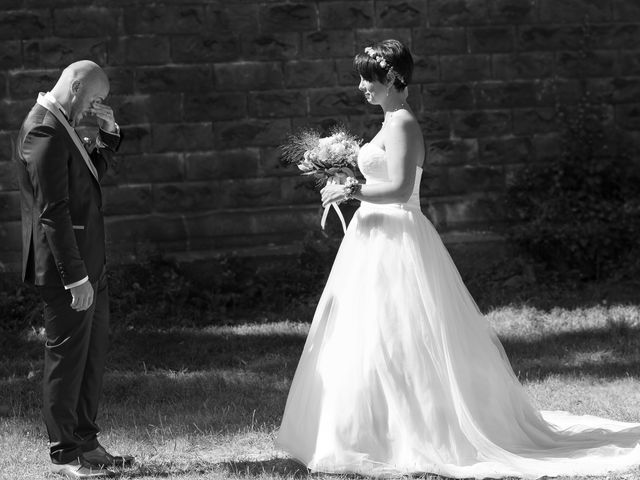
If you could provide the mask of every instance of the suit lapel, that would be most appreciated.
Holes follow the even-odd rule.
[[[62,124],[82,157],[87,167],[90,171],[95,179],[100,184],[98,173],[95,167],[81,141],[76,131],[71,126],[60,110],[41,93],[38,97],[37,102],[39,104],[45,108],[55,116],[58,121]]]

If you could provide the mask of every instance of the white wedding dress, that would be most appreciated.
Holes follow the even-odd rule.
[[[640,463],[640,426],[589,416],[575,416],[565,412],[537,411],[512,371],[499,340],[469,294],[439,236],[420,209],[419,187],[422,170],[418,167],[413,194],[407,203],[379,205],[363,202],[347,229],[316,311],[291,388],[276,444],[313,471],[388,476],[425,472],[459,478],[516,476],[526,478],[562,475],[592,475],[627,469]],[[368,183],[388,180],[384,151],[372,144],[363,145],[357,162]]]

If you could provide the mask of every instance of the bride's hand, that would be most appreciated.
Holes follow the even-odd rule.
[[[340,184],[332,183],[328,183],[321,191],[322,203],[323,207],[327,207],[330,203],[339,203],[345,199],[344,186]]]

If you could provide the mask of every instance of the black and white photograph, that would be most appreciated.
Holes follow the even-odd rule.
[[[625,0],[0,0],[0,479],[353,480],[380,479],[558,479],[640,480],[640,1]]]

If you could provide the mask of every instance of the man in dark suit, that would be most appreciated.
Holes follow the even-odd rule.
[[[109,81],[104,71],[94,62],[80,61],[67,66],[51,91],[40,95],[24,121],[17,140],[16,160],[21,198],[23,262],[23,281],[36,285],[44,301],[44,317],[46,337],[43,388],[43,413],[49,437],[52,471],[71,478],[94,478],[114,475],[109,468],[131,463],[132,457],[113,457],[99,444],[96,420],[108,342],[109,305],[105,268],[105,241],[100,180],[107,168],[107,158],[120,144],[119,128],[111,108],[103,102],[109,93]],[[83,142],[73,127],[92,118],[99,128],[95,141]]]

